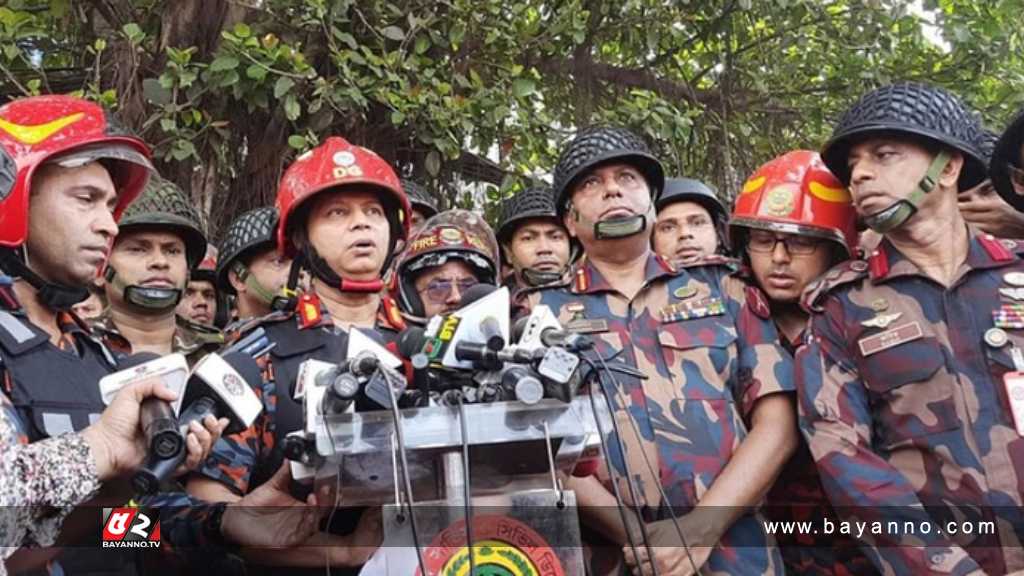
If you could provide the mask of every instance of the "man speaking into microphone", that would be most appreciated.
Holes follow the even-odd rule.
[[[624,528],[608,477],[571,478],[566,486],[576,491],[583,525],[609,541],[615,553],[632,541],[650,545],[626,548],[624,558],[634,574],[650,574],[652,562],[661,576],[707,571],[737,574],[769,574],[782,572],[781,559],[753,509],[762,499],[796,444],[795,414],[781,391],[792,390],[792,363],[777,344],[778,337],[763,300],[752,298],[740,281],[730,276],[729,260],[713,255],[679,269],[650,250],[656,200],[664,185],[664,169],[640,137],[621,127],[598,127],[581,131],[561,154],[553,177],[556,208],[570,234],[580,242],[585,256],[574,266],[569,283],[526,294],[526,306],[547,305],[567,330],[591,336],[601,357],[613,357],[644,372],[646,380],[621,375],[604,379],[604,388],[614,409],[625,456],[613,449],[609,461],[621,486],[621,495],[641,515],[627,514],[631,526]],[[643,537],[635,522],[644,522],[648,537]]]

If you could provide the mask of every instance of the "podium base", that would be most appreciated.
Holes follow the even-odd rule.
[[[581,538],[574,492],[547,489],[525,491],[497,496],[477,497],[473,499],[472,526],[476,574],[495,574],[551,576],[580,576],[584,574]],[[469,576],[470,562],[466,539],[464,508],[461,501],[417,502],[413,507],[421,555],[428,576]],[[391,576],[421,575],[407,509],[391,504],[383,507],[384,542],[380,551],[386,570],[382,573]]]

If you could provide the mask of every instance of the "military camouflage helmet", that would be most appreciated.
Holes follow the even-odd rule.
[[[138,199],[127,207],[118,225],[121,233],[132,229],[156,227],[170,229],[181,235],[185,245],[187,262],[190,270],[196,268],[206,254],[207,244],[199,216],[183,192],[174,183],[154,175],[149,182]]]
[[[425,187],[410,179],[402,178],[400,180],[401,186],[408,198],[413,209],[421,212],[426,220],[438,213],[438,208],[435,199]]]
[[[656,208],[659,212],[666,206],[677,202],[686,201],[694,202],[705,208],[717,224],[728,220],[728,213],[723,203],[714,190],[708,185],[698,180],[689,178],[671,178],[666,180],[664,190],[656,203]]]
[[[961,190],[971,189],[985,179],[985,165],[978,147],[980,127],[975,117],[958,97],[940,88],[918,83],[900,83],[883,87],[868,93],[847,110],[835,127],[831,137],[824,147],[821,154],[830,171],[834,173],[844,185],[849,185],[851,176],[848,161],[849,149],[859,140],[871,135],[891,133],[915,136],[944,146],[961,153],[965,159],[958,184]]]
[[[659,161],[654,157],[646,143],[638,136],[624,127],[600,126],[581,130],[561,153],[555,169],[553,189],[558,217],[562,217],[567,209],[573,187],[578,179],[594,168],[612,162],[621,162],[636,167],[646,179],[652,198],[656,200],[664,186],[665,177],[663,168]]]
[[[551,189],[543,186],[528,188],[521,191],[509,199],[503,202],[496,236],[500,243],[504,244],[509,242],[520,224],[526,220],[537,218],[550,218],[560,224]]]
[[[218,288],[234,295],[235,291],[228,279],[228,273],[235,261],[257,250],[276,247],[276,231],[278,220],[278,211],[273,207],[268,206],[254,209],[239,216],[229,226],[221,243],[219,250],[220,258],[218,262],[216,273],[216,283]]]
[[[998,194],[1008,203],[1019,211],[1024,211],[1024,195],[1018,194],[1014,185],[1012,173],[1018,171],[1022,168],[1021,159],[1021,151],[1024,144],[1024,109],[1022,109],[1011,121],[994,145],[989,164],[989,173],[993,184]]]
[[[978,149],[982,156],[982,159],[988,164],[991,160],[998,142],[1000,135],[988,129],[984,128],[980,130],[978,142],[977,143]]]

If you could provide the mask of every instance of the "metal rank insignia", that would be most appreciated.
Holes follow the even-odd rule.
[[[1008,335],[1002,328],[989,328],[984,334],[984,340],[989,347],[996,348],[1000,348],[1004,346],[1008,343]]]
[[[571,314],[569,322],[576,321],[585,320],[585,315],[584,313],[586,308],[583,302],[571,302],[565,306],[565,310]]]
[[[1003,303],[998,310],[992,312],[994,326],[1003,329],[1024,329],[1024,304],[1010,303]]]
[[[725,313],[725,307],[721,298],[714,297],[710,297],[697,301],[684,303],[679,302],[666,306],[660,310],[660,314],[662,323],[668,323],[683,320],[697,319],[712,316],[721,315]]]
[[[890,314],[878,314],[872,318],[861,322],[862,326],[870,328],[878,328],[884,330],[901,317],[903,313],[898,312]]]
[[[682,286],[676,289],[673,293],[674,296],[679,299],[682,300],[688,299],[696,295],[698,291],[696,287],[687,285],[688,286]]]
[[[999,294],[1004,297],[1011,299],[1015,301],[1020,301],[1024,300],[1024,288],[1018,287],[1014,288],[999,288]]]

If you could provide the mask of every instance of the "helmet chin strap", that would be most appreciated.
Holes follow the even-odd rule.
[[[650,212],[653,205],[653,199],[651,199],[643,214],[639,214],[597,221],[592,224],[595,238],[599,240],[610,239],[620,239],[629,237],[644,232],[647,226],[647,221],[646,214]],[[582,217],[578,211],[575,211],[577,222],[581,221]]]
[[[0,267],[10,275],[23,279],[36,289],[38,300],[50,309],[59,311],[68,310],[75,304],[83,301],[89,297],[89,290],[84,287],[76,287],[47,281],[32,270],[14,249],[0,249]]]
[[[147,287],[136,285],[128,285],[118,276],[114,268],[108,265],[104,274],[106,280],[114,290],[122,293],[125,302],[141,310],[152,312],[164,312],[174,309],[182,298],[182,290],[174,288],[163,288]]]
[[[520,271],[520,275],[525,283],[531,287],[536,287],[548,284],[560,280],[563,276],[565,272],[565,266],[560,271],[552,272],[546,272],[531,268],[524,268]]]
[[[327,263],[312,246],[307,244],[303,251],[309,269],[317,278],[342,292],[357,293],[377,293],[384,289],[384,282],[380,277],[367,281],[355,281],[342,278],[332,270]]]
[[[286,284],[282,289],[280,293],[274,296],[270,304],[271,310],[276,311],[283,311],[294,310],[297,304],[297,289],[299,277],[304,264],[305,254],[303,251],[293,259],[289,271],[288,279]]]
[[[236,260],[231,266],[231,269],[244,284],[248,290],[252,292],[256,297],[260,301],[268,306],[272,305],[275,298],[275,294],[260,283],[258,279],[254,276],[246,265]]]
[[[864,223],[871,229],[881,234],[885,234],[901,226],[916,213],[925,196],[937,187],[939,177],[950,161],[951,156],[948,151],[942,150],[934,159],[925,174],[910,195],[905,199],[898,200],[885,209],[864,218]]]

